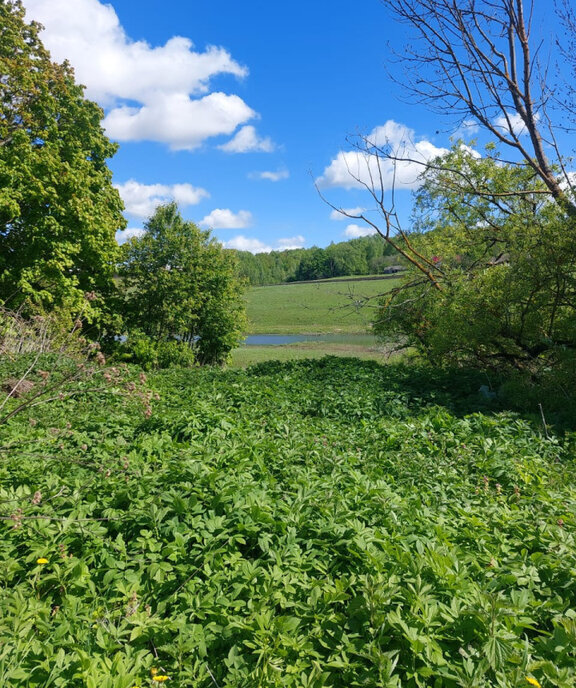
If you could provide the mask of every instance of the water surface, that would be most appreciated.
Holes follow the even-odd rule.
[[[325,334],[310,335],[302,334],[264,334],[248,335],[244,340],[243,345],[248,346],[278,346],[303,342],[321,342],[364,345],[369,346],[377,343],[374,336],[369,334],[332,334]]]

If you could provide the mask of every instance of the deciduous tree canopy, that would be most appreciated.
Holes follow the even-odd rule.
[[[105,295],[111,287],[118,250],[114,233],[125,224],[122,214],[122,201],[113,186],[106,160],[115,153],[117,147],[106,138],[100,124],[102,112],[96,104],[84,98],[83,87],[75,83],[73,71],[68,64],[59,65],[52,62],[39,37],[40,25],[26,23],[21,0],[0,0],[0,299],[15,307],[27,299],[49,307],[77,308],[87,292]],[[97,316],[103,302],[97,298],[83,304],[86,316]]]
[[[380,333],[400,332],[436,360],[479,361],[485,364],[504,364],[533,369],[536,363],[550,363],[550,357],[574,348],[576,337],[574,305],[576,301],[576,244],[574,233],[567,230],[565,213],[553,202],[543,182],[529,166],[509,165],[487,157],[478,158],[456,145],[452,152],[425,172],[423,185],[416,195],[415,230],[410,239],[420,253],[427,256],[433,267],[435,283],[413,267],[404,285],[392,293],[385,303],[377,329]]]
[[[233,253],[224,250],[221,244],[210,237],[210,232],[201,230],[193,223],[182,219],[175,202],[158,208],[146,224],[146,231],[142,237],[133,239],[126,246],[124,263],[121,272],[125,296],[124,309],[128,329],[138,328],[157,342],[175,337],[190,344],[200,363],[223,363],[228,354],[239,343],[245,324],[243,293],[243,284],[236,274],[236,263]]]

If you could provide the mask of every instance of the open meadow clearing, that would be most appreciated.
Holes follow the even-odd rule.
[[[229,364],[233,367],[243,367],[268,360],[295,360],[308,358],[317,359],[326,355],[339,356],[351,356],[366,360],[385,362],[391,360],[392,346],[380,343],[370,334],[370,323],[375,314],[378,297],[398,284],[398,280],[352,278],[340,280],[325,280],[313,283],[297,283],[251,288],[247,294],[247,313],[249,321],[249,334],[300,335],[316,334],[325,335],[316,341],[303,341],[280,345],[244,345],[234,350]]]
[[[351,279],[347,281],[323,281],[308,283],[291,283],[272,286],[251,288],[247,294],[247,310],[250,334],[286,334],[353,333],[367,333],[373,316],[378,294],[383,294],[398,284],[398,280],[392,279],[373,280]]]

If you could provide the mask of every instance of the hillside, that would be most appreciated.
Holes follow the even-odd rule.
[[[340,276],[377,274],[382,274],[399,260],[398,256],[391,247],[380,236],[372,235],[331,244],[324,248],[316,247],[304,248],[255,254],[245,251],[234,251],[238,261],[240,274],[247,279],[252,286],[261,286],[296,281],[302,281],[332,278]]]
[[[286,284],[264,287],[252,287],[247,294],[247,313],[249,321],[249,334],[265,333],[270,334],[294,333],[299,334],[334,333],[366,333],[374,316],[378,296],[398,285],[398,279],[359,280],[351,279],[347,281],[336,280]]]

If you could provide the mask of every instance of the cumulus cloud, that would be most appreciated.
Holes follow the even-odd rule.
[[[508,112],[506,115],[502,115],[496,118],[493,123],[495,127],[502,130],[505,133],[511,133],[516,136],[522,136],[528,133],[524,122],[518,113],[512,113]],[[535,118],[537,123],[540,120],[540,114],[536,113]]]
[[[169,185],[159,184],[142,184],[133,179],[121,184],[115,184],[124,202],[126,211],[133,216],[144,218],[150,217],[159,205],[174,201],[181,206],[195,205],[210,195],[205,189],[193,186],[187,183]]]
[[[365,184],[379,188],[381,184],[384,191],[394,188],[414,189],[420,185],[420,175],[423,170],[423,164],[434,158],[447,153],[447,149],[437,147],[424,137],[417,141],[414,130],[389,119],[383,126],[377,127],[366,137],[368,144],[390,152],[391,156],[403,159],[395,161],[383,155],[377,156],[362,150],[340,151],[316,182],[321,188],[340,187],[345,189],[364,188]]]
[[[255,172],[250,174],[249,177],[252,179],[257,179],[268,180],[273,182],[277,182],[289,178],[290,175],[288,170],[284,169],[280,169],[276,171],[271,171]]]
[[[168,94],[161,98],[140,107],[123,106],[113,109],[105,118],[104,125],[110,137],[118,141],[141,140],[150,140],[165,143],[173,150],[192,150],[201,145],[207,137],[233,133],[239,123],[254,116],[255,112],[248,107],[238,96],[216,92],[199,99],[192,99],[186,94]]]
[[[148,42],[132,40],[125,32],[112,5],[95,0],[74,0],[72,12],[70,0],[24,0],[28,19],[37,20],[46,27],[41,37],[56,61],[68,59],[75,69],[77,80],[86,85],[86,94],[107,109],[104,125],[109,136],[120,141],[150,140],[165,143],[174,149],[194,149],[210,136],[228,135],[257,115],[239,96],[210,92],[211,78],[224,74],[244,78],[249,71],[233,59],[228,51],[220,47],[211,46],[202,51],[197,50],[188,38],[176,36],[159,46],[151,46]]]
[[[298,235],[293,237],[287,238],[279,239],[277,243],[277,248],[274,250],[290,250],[304,247],[305,239],[302,235]]]
[[[249,227],[252,222],[252,215],[249,211],[241,210],[236,213],[228,209],[222,209],[216,208],[199,222],[199,225],[205,227],[213,229],[243,229]]]
[[[252,253],[268,253],[272,251],[281,251],[294,249],[303,247],[305,243],[305,238],[300,235],[293,237],[280,239],[273,245],[267,244],[256,238],[251,238],[243,235],[239,235],[227,241],[223,242],[223,247],[244,251],[248,251]]]
[[[330,219],[336,221],[346,221],[351,219],[342,213],[354,216],[355,215],[359,215],[366,210],[365,208],[358,206],[353,208],[342,208],[342,212],[335,209],[331,211],[330,215]]]
[[[363,226],[355,224],[349,224],[346,228],[343,235],[350,239],[374,235],[372,234],[376,234],[376,230],[369,226],[365,225]]]
[[[248,125],[241,128],[233,138],[225,144],[218,146],[221,150],[230,153],[265,152],[272,152],[275,148],[274,144],[269,137],[262,138],[258,136],[255,127]]]
[[[267,253],[273,250],[272,247],[257,239],[246,237],[242,235],[238,235],[228,241],[222,242],[224,248],[234,249],[242,251],[248,251],[255,254],[258,253]]]
[[[146,230],[142,228],[126,228],[125,230],[121,230],[116,233],[116,239],[119,244],[122,244],[134,237],[138,237],[143,235]]]

